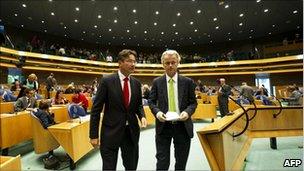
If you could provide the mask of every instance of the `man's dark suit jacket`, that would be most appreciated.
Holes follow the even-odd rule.
[[[115,148],[119,147],[125,131],[124,130],[126,126],[126,121],[128,121],[129,126],[131,130],[132,141],[137,144],[139,140],[139,133],[140,131],[136,114],[140,120],[144,115],[142,104],[141,83],[136,79],[131,76],[130,79],[131,96],[130,103],[128,109],[124,106],[123,95],[121,83],[119,79],[118,73],[106,76],[101,79],[97,93],[93,105],[91,112],[90,125],[90,138],[93,139],[98,138],[98,132],[100,120],[100,114],[104,108],[104,114],[101,127],[100,136],[101,146],[106,146]]]
[[[189,78],[179,75],[178,76],[178,101],[180,113],[184,111],[188,113],[189,117],[184,123],[188,134],[192,139],[193,135],[193,124],[191,118],[191,116],[194,112],[197,106],[197,102],[195,96],[195,85],[193,81]],[[150,108],[152,112],[155,116],[156,118],[156,114],[160,111],[166,114],[168,110],[168,97],[167,90],[166,75],[157,78],[153,80],[153,83],[148,102]],[[161,133],[164,126],[164,123],[159,121],[160,120],[156,119],[156,133],[159,134]]]

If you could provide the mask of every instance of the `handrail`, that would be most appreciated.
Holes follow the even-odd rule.
[[[233,138],[237,137],[241,135],[247,130],[249,123],[249,117],[247,111],[248,110],[244,110],[246,109],[241,105],[236,102],[232,97],[229,96],[227,97],[241,107],[245,114],[246,118],[246,123],[244,129],[240,132],[236,134],[233,133],[232,136]]]
[[[273,95],[271,96],[273,97],[279,102],[280,108],[279,112],[275,114],[273,114],[273,117],[276,118],[278,118],[276,117],[280,115],[282,111],[282,107],[283,107],[281,103],[277,97]]]

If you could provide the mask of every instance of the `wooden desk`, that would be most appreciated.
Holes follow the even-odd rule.
[[[213,123],[214,119],[214,118],[218,117],[217,116],[216,113],[216,105],[214,104],[198,104],[196,109],[192,116],[192,119],[202,119],[211,118]]]
[[[79,123],[79,119],[74,119],[73,122],[65,122],[48,127],[48,129],[54,137],[64,149],[66,152],[74,162],[76,162],[82,157],[86,154],[93,149],[93,147],[90,143],[89,134],[89,121],[85,121],[81,123]]]
[[[214,105],[218,106],[218,95],[211,95],[207,97],[208,100],[206,101],[208,101],[212,104],[216,104]]]
[[[0,117],[0,124],[1,130],[0,139],[0,146],[2,149],[10,147],[24,141],[29,140],[32,138],[32,130],[30,114],[28,111],[24,111],[16,114],[1,114]]]
[[[148,127],[150,125],[154,125],[155,123],[155,118],[150,109],[149,106],[144,106],[144,110],[147,122]]]
[[[13,113],[14,111],[14,103],[16,102],[1,102],[0,105],[0,112],[1,114],[6,113]]]
[[[21,171],[21,162],[20,155],[19,155],[15,157],[5,156],[0,156],[0,170],[5,171]]]
[[[240,109],[235,110],[233,115],[224,117],[221,119],[197,131],[200,141],[212,170],[241,170],[245,159],[250,147],[253,138],[277,137],[286,136],[303,136],[303,107],[282,107],[282,113],[275,118],[274,116],[280,108],[276,106],[258,106],[256,116],[250,121],[248,129],[244,133],[237,137],[232,136],[242,131],[245,126],[246,121],[244,112]],[[249,118],[251,118],[254,113],[253,106],[250,105],[244,108],[249,112]]]
[[[56,123],[61,123],[66,121],[70,119],[69,116],[68,111],[67,107],[68,109],[68,105],[52,105],[54,106],[50,107],[50,111],[54,113],[54,119]]]

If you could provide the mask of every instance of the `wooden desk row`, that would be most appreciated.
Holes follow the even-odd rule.
[[[274,118],[274,114],[277,114],[280,108],[277,106],[268,106],[260,105],[257,109],[257,113],[254,118],[250,121],[247,130],[238,136],[235,136],[245,128],[246,118],[243,109],[238,109],[234,111],[234,115],[226,116],[219,120],[197,131],[200,141],[212,170],[238,170],[242,169],[244,161],[249,150],[253,138],[277,137],[286,136],[303,136],[303,106],[293,107],[283,107],[281,114]],[[252,118],[254,113],[254,106],[246,106],[246,112],[248,110],[249,118]]]

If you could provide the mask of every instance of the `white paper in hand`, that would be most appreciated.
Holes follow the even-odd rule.
[[[180,119],[180,117],[178,113],[174,112],[168,112],[164,115],[166,116],[166,121],[176,121]]]

